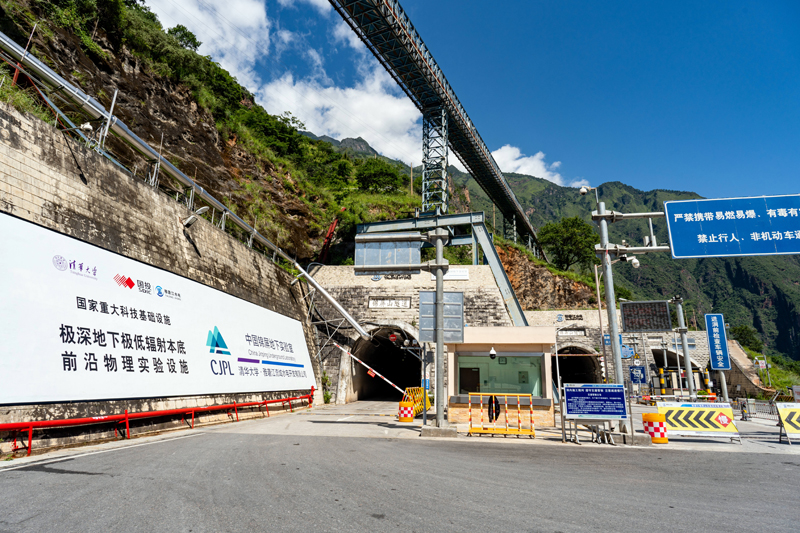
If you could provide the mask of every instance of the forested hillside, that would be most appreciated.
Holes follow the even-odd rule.
[[[38,21],[30,52],[108,107],[115,89],[120,89],[114,113],[152,146],[162,145],[167,158],[261,232],[305,261],[315,260],[328,226],[337,215],[342,221],[330,262],[352,261],[352,238],[356,223],[409,216],[419,204],[420,168],[415,168],[413,194],[407,166],[380,157],[366,140],[318,138],[295,117],[259,107],[253,96],[211,58],[197,54],[198,41],[185,27],[164,28],[156,17],[140,0],[0,0],[0,29],[23,46]],[[643,299],[684,296],[690,321],[711,311],[724,313],[731,325],[753,324],[771,353],[779,352],[797,358],[800,351],[800,261],[795,257],[694,260],[673,261],[666,253],[641,256],[642,268],[635,270],[623,262],[615,266],[616,283]],[[509,174],[505,175],[536,228],[572,215],[588,220],[595,203],[592,195],[581,197],[576,190],[530,176]],[[696,198],[694,193],[656,189],[644,192],[616,182],[601,185],[600,196],[610,210],[627,211],[660,211],[664,200]],[[474,180],[451,166],[453,182],[451,211],[483,210],[492,221],[492,204]],[[53,113],[34,103],[35,90],[22,79],[20,88],[28,94],[0,92],[0,96],[53,123]],[[646,222],[631,221],[611,225],[611,240],[639,243],[646,232]],[[141,178],[148,165],[119,140],[111,139],[108,146],[124,165]],[[667,239],[663,221],[655,222],[660,243]],[[467,260],[468,254],[449,249],[450,260]],[[7,79],[12,67],[5,65],[4,72]]]
[[[703,259],[673,260],[666,252],[639,256],[642,267],[634,270],[627,262],[615,265],[615,284],[630,289],[637,299],[663,299],[682,294],[686,301],[685,307],[690,324],[696,319],[701,328],[704,313],[723,313],[732,326],[744,324],[754,326],[765,342],[767,353],[781,353],[798,360],[800,347],[800,257],[794,256],[755,257],[730,259]],[[594,193],[581,197],[575,188],[563,187],[535,177],[513,174],[505,174],[536,229],[564,217],[578,216],[590,222],[592,210],[596,209]],[[606,203],[606,209],[627,212],[663,211],[663,201],[701,198],[697,193],[657,189],[641,191],[618,182],[599,185],[599,198]],[[632,220],[610,224],[610,241],[619,243],[624,239],[630,244],[643,245],[643,237],[649,234],[646,220]],[[452,167],[455,191],[468,190],[472,208],[492,213],[491,203],[475,181]],[[656,237],[660,243],[668,242],[665,220],[654,220]]]

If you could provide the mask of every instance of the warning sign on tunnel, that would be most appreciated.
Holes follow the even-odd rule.
[[[694,436],[739,437],[739,431],[734,422],[732,409],[729,403],[717,403],[713,404],[703,403],[657,402],[658,412],[665,415],[668,436]]]

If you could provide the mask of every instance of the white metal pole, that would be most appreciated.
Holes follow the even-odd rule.
[[[604,336],[602,316],[602,302],[600,292],[598,269],[598,265],[594,265],[594,273],[595,277],[598,306],[598,314],[603,355],[603,376],[606,383],[608,382],[608,365],[606,345],[604,341]]]
[[[436,403],[436,426],[440,428],[445,426],[444,415],[444,408],[445,404],[444,397],[444,354],[443,349],[444,343],[443,310],[444,306],[443,287],[443,280],[444,272],[443,265],[444,261],[443,254],[443,241],[444,237],[442,234],[445,230],[440,228],[434,231],[437,236],[435,241],[436,261],[436,361],[435,365],[436,373],[435,379],[436,385],[435,399]]]
[[[691,399],[695,393],[694,389],[693,374],[690,357],[688,349],[687,330],[683,313],[682,298],[675,298],[675,302],[677,306],[679,332],[681,336],[681,342],[684,353],[684,367],[686,368],[687,378],[687,388]]]

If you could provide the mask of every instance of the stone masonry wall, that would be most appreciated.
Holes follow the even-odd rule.
[[[394,325],[416,336],[419,318],[419,290],[435,291],[435,283],[428,272],[403,276],[382,276],[376,282],[370,275],[356,275],[352,266],[325,266],[313,271],[314,278],[360,322],[388,325]],[[458,265],[459,269],[466,268],[469,272],[469,280],[444,281],[444,290],[464,292],[466,327],[513,326],[500,291],[489,266],[466,266]],[[348,361],[341,362],[341,352],[335,348],[324,348],[321,354],[323,368],[331,382],[328,387],[337,403],[343,403],[343,398],[337,398],[337,390],[344,394],[347,386],[340,387],[339,378],[352,374]],[[328,320],[341,318],[327,302],[317,297],[315,302],[321,318]],[[410,304],[405,308],[370,308],[370,299],[394,301],[406,299]],[[346,328],[338,341],[352,343],[355,339]],[[329,326],[332,332],[336,326]],[[432,372],[431,380],[436,378]]]
[[[313,329],[306,324],[307,309],[299,288],[290,286],[291,276],[274,265],[270,260],[201,218],[190,230],[196,249],[184,235],[180,220],[190,215],[186,207],[126,173],[98,154],[71,142],[74,159],[63,135],[39,120],[21,115],[11,108],[0,104],[0,211],[188,278],[303,322],[309,353],[316,354]],[[57,404],[0,406],[0,423],[121,413],[125,410],[140,411],[250,401],[301,394],[306,390],[277,393],[240,394]],[[81,439],[72,432],[36,431],[34,447],[63,444]],[[89,428],[82,438],[96,438],[113,434],[113,428]],[[79,176],[76,158],[86,177],[86,184]],[[162,421],[161,425],[178,425],[180,421]],[[8,443],[1,443],[0,450],[7,451]]]

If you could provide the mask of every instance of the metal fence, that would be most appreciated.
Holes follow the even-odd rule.
[[[735,414],[743,414],[745,409],[747,413],[747,417],[761,419],[778,421],[778,412],[776,407],[773,402],[768,401],[742,398],[738,398],[731,403]]]

